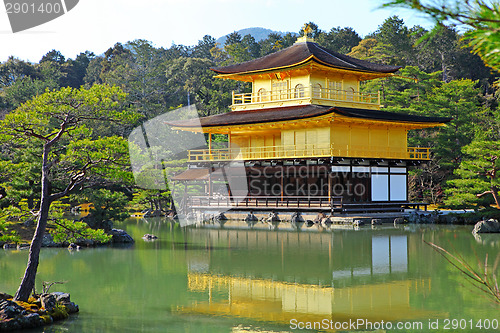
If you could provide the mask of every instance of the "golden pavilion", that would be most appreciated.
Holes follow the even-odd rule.
[[[251,61],[213,69],[218,78],[250,82],[252,86],[252,93],[232,93],[231,112],[175,123],[175,128],[179,130],[205,133],[208,137],[208,148],[188,151],[189,170],[173,179],[179,181],[198,179],[208,182],[208,195],[191,202],[196,207],[224,206],[220,199],[214,201],[213,180],[221,178],[216,169],[228,162],[240,161],[244,165],[249,194],[238,199],[234,192],[225,205],[238,209],[286,210],[301,209],[319,211],[400,211],[411,204],[408,200],[408,168],[430,159],[429,148],[407,146],[408,130],[439,126],[451,120],[450,118],[419,116],[381,111],[380,94],[361,93],[360,86],[364,81],[391,76],[401,67],[378,64],[357,59],[325,49],[305,34],[290,47]],[[227,135],[228,146],[222,149],[212,147],[212,137],[215,133]]]

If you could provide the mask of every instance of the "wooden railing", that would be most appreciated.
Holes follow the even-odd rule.
[[[215,197],[205,196],[190,196],[188,200],[188,204],[190,208],[207,208],[211,207],[230,208],[246,208],[257,209],[280,208],[286,209],[291,208],[301,208],[337,210],[342,211],[343,199],[341,196],[334,196],[330,197],[326,196],[286,196],[282,197],[278,196],[252,196],[240,197],[236,196],[226,197],[219,196]]]
[[[371,213],[400,212],[406,209],[420,210],[422,206],[427,211],[427,203],[395,202],[363,202],[353,203],[345,202],[343,196],[247,196],[233,196],[229,197],[217,196],[188,196],[186,202],[190,209],[208,209],[212,208],[221,209],[274,211],[272,210],[293,211],[297,209],[316,212],[323,211],[346,213]]]
[[[296,100],[309,99],[313,98],[314,99],[330,101],[337,101],[363,103],[374,105],[380,105],[380,93],[363,93],[350,90],[341,90],[315,87],[310,85],[309,87],[295,88],[283,90],[279,90],[251,93],[232,93],[232,105],[250,104]]]
[[[214,161],[237,160],[254,160],[271,159],[302,158],[331,157],[378,158],[417,160],[430,160],[430,148],[418,147],[399,148],[377,147],[372,147],[352,145],[347,146],[331,145],[306,145],[273,146],[255,147],[193,150],[188,151],[188,161]]]

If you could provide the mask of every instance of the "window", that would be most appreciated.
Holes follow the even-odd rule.
[[[273,81],[272,84],[272,92],[273,100],[280,100],[287,99],[288,97],[288,83],[287,79],[282,81]]]
[[[304,86],[302,84],[298,84],[295,86],[294,97],[295,98],[300,98],[305,97],[305,95]]]
[[[332,99],[341,99],[342,93],[342,82],[340,81],[329,81],[328,84],[329,94],[329,98]]]
[[[322,87],[321,84],[317,83],[313,85],[313,96],[317,98],[319,98],[323,97]]]
[[[346,90],[346,101],[354,101],[354,88],[350,87]]]
[[[268,100],[267,91],[265,88],[262,88],[258,90],[257,98],[257,102],[263,102]]]

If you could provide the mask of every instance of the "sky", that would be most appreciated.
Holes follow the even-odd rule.
[[[304,23],[312,21],[318,25],[320,29],[328,31],[333,27],[352,27],[362,36],[374,31],[387,18],[393,15],[403,18],[407,26],[420,25],[430,29],[433,23],[416,13],[399,9],[378,9],[382,0],[247,0],[243,1],[233,0],[80,0],[76,7],[64,15],[42,25],[20,32],[12,33],[5,7],[0,6],[0,61],[5,61],[12,55],[23,60],[38,62],[44,54],[53,49],[60,51],[66,58],[74,58],[81,52],[88,50],[100,55],[117,42],[125,43],[137,39],[145,39],[152,42],[154,46],[169,48],[172,44],[195,45],[207,34],[217,38],[240,29],[254,27],[261,27],[279,31],[299,32]]]

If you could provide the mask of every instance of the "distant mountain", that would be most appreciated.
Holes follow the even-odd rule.
[[[269,29],[257,27],[251,27],[253,28],[248,28],[242,29],[237,31],[242,37],[248,34],[249,34],[254,37],[257,42],[261,40],[266,39],[270,33],[277,33],[283,36],[287,34],[287,32],[276,31]],[[223,46],[227,38],[228,34],[217,39],[216,41],[222,46]],[[291,34],[297,35],[299,35],[295,33]]]

